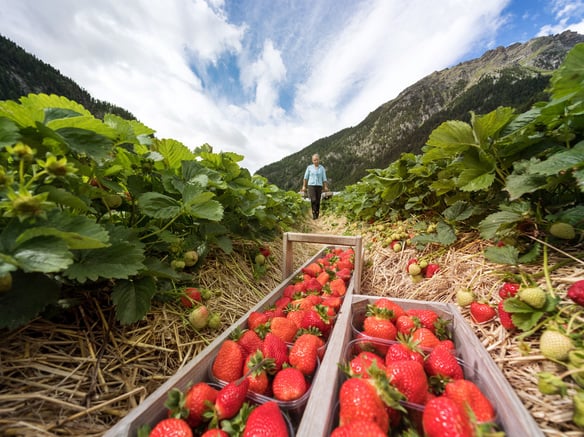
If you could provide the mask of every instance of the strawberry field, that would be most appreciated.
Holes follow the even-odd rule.
[[[365,247],[360,293],[371,296],[454,303],[546,436],[581,436],[584,425],[584,312],[584,201],[584,45],[578,45],[551,79],[550,99],[519,115],[504,107],[485,115],[472,114],[469,122],[450,120],[434,131],[421,155],[405,154],[385,170],[372,170],[365,179],[324,203],[320,221],[307,220],[307,206],[297,193],[283,191],[238,165],[242,157],[203,145],[193,151],[173,140],[156,138],[153,129],[110,115],[99,121],[76,103],[58,96],[30,95],[17,101],[0,102],[0,330],[0,433],[4,435],[102,435],[190,361],[282,281],[282,231],[362,236]],[[321,249],[308,243],[294,248],[297,266]],[[329,268],[319,283],[330,288],[342,269]],[[289,323],[279,320],[281,337]],[[307,386],[312,375],[306,370]]]

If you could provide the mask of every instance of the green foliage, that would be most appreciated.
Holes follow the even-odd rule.
[[[455,229],[478,229],[483,238],[499,243],[499,247],[488,248],[486,255],[491,260],[508,264],[534,261],[541,249],[532,237],[538,237],[551,222],[560,221],[573,225],[579,235],[584,229],[584,93],[584,44],[578,44],[568,54],[564,63],[553,75],[550,89],[551,101],[537,103],[524,113],[518,115],[510,108],[500,107],[484,115],[471,112],[469,122],[454,120],[444,122],[431,133],[421,155],[405,153],[383,170],[370,170],[368,175],[336,196],[333,203],[336,212],[354,220],[375,220],[398,214],[401,218],[418,214],[435,216],[441,232],[419,235],[412,240],[417,244],[437,243],[446,245],[455,242]]]
[[[153,130],[138,122],[109,114],[102,120],[95,118],[80,104],[60,96],[31,94],[16,101],[0,101],[0,275],[12,274],[12,289],[0,295],[0,328],[15,328],[26,322],[76,288],[110,290],[118,320],[123,323],[132,323],[143,318],[157,292],[192,282],[192,274],[203,267],[205,256],[214,248],[231,252],[233,238],[254,240],[274,237],[304,213],[305,205],[296,193],[282,191],[260,176],[253,176],[238,164],[243,157],[232,153],[214,153],[209,144],[192,151],[176,140],[155,138]],[[195,266],[184,267],[183,253],[196,250],[199,256]]]

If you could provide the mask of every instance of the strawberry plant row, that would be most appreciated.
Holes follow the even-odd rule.
[[[456,357],[464,372],[464,379],[472,381],[490,401],[496,413],[496,425],[508,436],[528,435],[533,436],[543,436],[543,434],[502,373],[454,305],[442,303],[391,298],[391,300],[405,310],[431,310],[448,322],[448,329],[452,329],[452,340]],[[347,361],[348,346],[359,337],[365,342],[368,337],[361,333],[363,313],[368,306],[383,298],[354,294],[345,300],[338,316],[334,336],[330,338],[326,354],[312,388],[313,394],[308,400],[303,420],[300,425],[296,436],[329,436],[338,425],[339,415],[339,396],[344,377],[340,366]],[[418,413],[418,421],[424,406],[405,402],[407,413]],[[398,343],[386,340],[385,344]],[[358,322],[353,321],[360,317]]]
[[[190,388],[202,382],[224,387],[228,385],[226,372],[219,377],[213,372],[225,372],[225,369],[215,369],[214,364],[218,361],[221,350],[226,344],[231,344],[238,331],[249,329],[255,322],[253,317],[266,315],[267,310],[278,306],[286,297],[294,287],[300,287],[300,278],[312,282],[327,279],[325,287],[332,286],[332,278],[323,278],[328,274],[325,268],[315,276],[310,276],[318,272],[311,272],[327,255],[329,259],[332,252],[350,251],[353,264],[361,266],[362,258],[360,237],[344,237],[312,234],[302,240],[306,242],[329,244],[295,271],[286,276],[281,283],[235,323],[221,334],[188,364],[167,381],[104,435],[105,437],[136,436],[145,425],[152,428],[167,417],[169,393],[177,392],[187,393]],[[308,399],[313,396],[312,389],[320,371],[318,366],[307,378],[308,394],[296,400],[288,401],[276,400],[274,392],[267,395],[248,395],[247,398],[251,404],[259,404],[276,403],[296,432],[303,419],[303,413]],[[345,285],[341,287],[344,298],[353,294],[354,284],[361,281],[353,273],[345,278]],[[328,347],[328,338],[333,338],[336,327],[336,315],[330,325],[331,329],[318,351],[321,360],[325,358]],[[336,272],[343,277],[347,269],[343,268]],[[288,343],[289,352],[294,348],[294,344]],[[337,310],[342,305],[343,297],[338,302]],[[336,271],[331,267],[330,272],[334,276]],[[360,249],[355,251],[352,246]],[[275,378],[269,383],[273,384]],[[290,251],[288,258],[292,256]],[[275,390],[274,386],[269,389]]]

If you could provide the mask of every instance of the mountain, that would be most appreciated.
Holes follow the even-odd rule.
[[[54,94],[66,97],[81,104],[96,117],[101,118],[107,113],[115,114],[126,119],[136,119],[131,113],[124,109],[111,104],[94,98],[72,80],[64,76],[52,66],[43,62],[0,34],[0,100],[16,100],[31,93],[37,93]]]
[[[518,43],[488,51],[480,57],[431,74],[401,92],[397,97],[374,110],[358,126],[346,128],[329,136],[318,140],[296,153],[261,168],[256,172],[283,189],[296,191],[301,185],[305,168],[310,163],[312,154],[319,153],[333,190],[340,190],[347,185],[354,184],[367,174],[367,169],[385,168],[405,152],[419,153],[431,132],[445,120],[470,120],[470,111],[483,115],[501,106],[513,107],[519,112],[524,112],[536,102],[548,100],[546,90],[552,72],[559,67],[569,50],[578,43],[584,42],[584,35],[568,31],[558,35],[535,38],[525,43]]]

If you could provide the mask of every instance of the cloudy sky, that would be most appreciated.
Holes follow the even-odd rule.
[[[359,123],[374,109],[426,75],[482,55],[486,50],[570,29],[584,34],[584,0],[122,0],[0,0],[0,33],[78,83],[95,98],[121,106],[157,132],[158,138],[173,138],[192,148],[207,142],[217,151],[231,151],[245,156],[240,165],[253,171],[298,151],[318,139]]]

